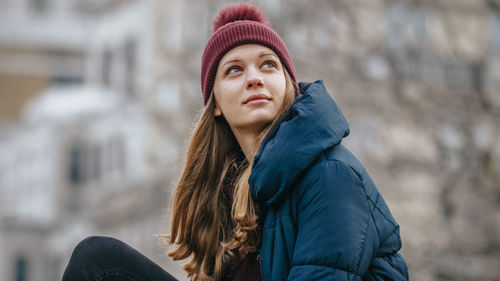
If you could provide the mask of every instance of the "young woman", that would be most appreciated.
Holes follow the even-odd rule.
[[[205,107],[191,140],[183,174],[176,189],[172,204],[172,221],[171,234],[165,238],[175,248],[168,254],[176,260],[190,259],[184,268],[192,280],[409,280],[405,262],[398,252],[401,247],[399,227],[363,166],[341,142],[349,133],[348,125],[342,113],[321,81],[310,83],[297,83],[293,63],[285,45],[277,33],[271,28],[258,8],[249,4],[233,4],[221,10],[214,21],[214,32],[207,44],[202,59],[201,81]],[[75,250],[65,275],[66,280],[118,280],[120,275],[125,280],[173,280],[170,275],[123,243],[110,238],[92,237],[80,243]],[[92,270],[79,270],[77,265],[92,263]]]

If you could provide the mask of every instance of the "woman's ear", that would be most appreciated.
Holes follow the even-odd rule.
[[[215,116],[217,117],[222,116],[222,112],[217,105],[215,105],[214,113],[214,117]]]

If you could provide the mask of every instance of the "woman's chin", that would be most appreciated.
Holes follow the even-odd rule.
[[[243,124],[241,124],[240,128],[244,128],[245,131],[253,131],[259,133],[272,123],[273,118],[257,118],[252,120],[250,121],[252,122],[247,122]]]
[[[254,111],[247,115],[248,118],[246,123],[250,125],[253,124],[264,124],[272,122],[275,118],[277,113],[266,111]]]

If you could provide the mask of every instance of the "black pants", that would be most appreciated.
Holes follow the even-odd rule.
[[[101,281],[105,280],[112,281],[124,280],[131,281],[145,281],[149,280],[162,281],[176,281],[178,280],[152,261],[137,251],[126,244],[114,238],[94,236],[87,238],[79,243],[75,248],[62,279],[64,281],[80,281],[84,280],[91,281]]]

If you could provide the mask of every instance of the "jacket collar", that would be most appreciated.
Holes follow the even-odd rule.
[[[325,87],[322,80],[311,83],[299,83],[301,95],[297,97],[289,111],[284,114],[263,140],[255,157],[249,182],[253,197],[257,202],[269,207],[277,204],[285,197],[289,190],[307,168],[322,152],[330,147],[340,143],[342,139],[349,135],[349,126],[344,116],[334,100]]]

